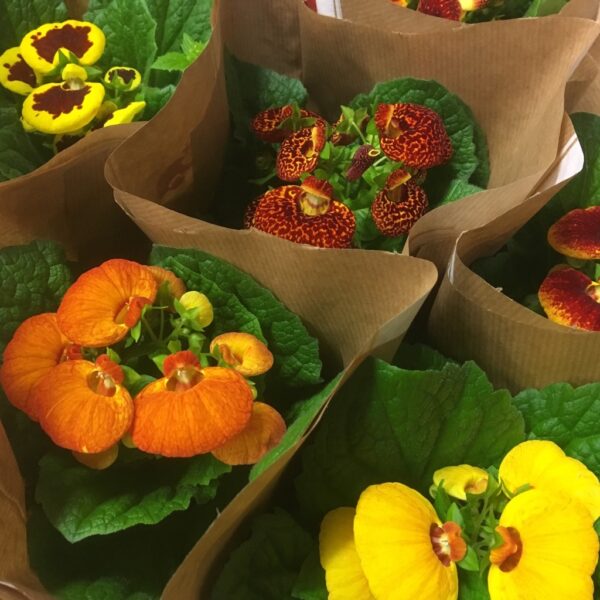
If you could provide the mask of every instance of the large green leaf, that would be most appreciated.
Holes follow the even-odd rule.
[[[36,499],[42,506],[49,520],[71,543],[96,535],[105,535],[143,524],[157,524],[174,512],[187,509],[193,500],[202,504],[213,499],[216,494],[220,476],[231,471],[231,467],[221,463],[209,454],[197,456],[192,459],[165,459],[143,458],[139,460],[119,462],[101,473],[78,464],[68,453],[59,452],[46,455],[40,463],[40,472],[36,492]]]
[[[155,40],[157,24],[150,12],[145,0],[90,0],[89,9],[83,17],[99,26],[104,32],[106,36],[106,49],[102,59],[102,64],[107,67],[116,66],[126,66],[135,68],[141,72],[146,81],[149,70],[156,57],[157,45]]]
[[[17,327],[28,317],[45,312],[51,312],[55,310],[70,283],[70,273],[62,248],[53,242],[35,241],[28,245],[8,247],[0,249],[0,280],[2,284],[0,288],[0,350],[4,349]]]
[[[534,389],[525,390],[515,397],[514,402],[523,415],[529,437],[552,440],[564,449],[567,454],[582,461],[598,476],[600,476],[600,383],[589,384],[575,388],[567,383],[557,383],[540,390]]]
[[[66,6],[62,0],[0,0],[0,54],[7,48],[18,46],[22,38],[30,31],[45,23],[64,21],[68,15]]]
[[[282,510],[277,510],[273,513],[259,516],[252,523],[251,538],[234,550],[219,577],[211,594],[211,600],[290,600],[297,577],[306,559],[313,549],[313,541],[308,533],[287,513]]]
[[[209,282],[211,286],[216,286],[225,293],[236,297],[243,306],[257,318],[263,333],[275,358],[273,373],[286,385],[296,387],[320,383],[322,364],[319,355],[318,341],[309,334],[299,317],[290,311],[269,291],[256,282],[253,278],[226,262],[198,250],[181,250],[157,246],[153,250],[150,262],[167,268],[183,279],[191,289],[197,289],[210,296],[210,288],[198,288]]]
[[[434,470],[444,466],[466,463],[487,467],[498,462],[508,450],[524,439],[523,418],[513,405],[511,395],[505,390],[495,391],[483,371],[470,361],[463,366],[448,364],[440,371],[407,371],[374,359],[368,359],[336,396],[309,444],[302,452],[302,471],[296,482],[298,497],[305,513],[319,519],[329,510],[341,506],[353,506],[361,493],[368,485],[389,481],[399,481],[427,493]]]

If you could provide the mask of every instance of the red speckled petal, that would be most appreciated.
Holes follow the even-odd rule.
[[[460,21],[462,16],[463,11],[460,2],[457,0],[420,0],[417,10],[420,12],[430,15],[456,21]]]
[[[312,194],[333,200],[334,192],[333,186],[329,182],[317,178],[313,176],[308,176],[301,185],[302,189]]]
[[[400,162],[409,167],[420,169],[426,169],[446,163],[451,157],[453,153],[451,140],[446,132],[443,121],[437,113],[423,106],[407,103],[391,105],[380,105],[377,110],[376,117],[376,123],[380,136],[381,149],[392,160]],[[390,107],[394,108],[390,118]]]
[[[569,212],[551,227],[548,234],[548,243],[558,252],[569,257],[587,260],[595,260],[600,259],[600,205],[584,209],[576,209]]]
[[[326,139],[326,128],[319,124],[302,129],[294,133],[285,139],[281,145],[277,158],[277,173],[279,178],[284,181],[293,182],[298,180],[302,174],[312,172],[315,168],[319,158],[319,154],[325,145]]]
[[[271,143],[281,143],[289,133],[279,127],[283,121],[292,115],[292,107],[289,105],[281,107],[268,109],[256,115],[251,124],[251,129],[260,140]]]
[[[402,200],[391,199],[387,190],[380,192],[371,206],[372,217],[378,230],[384,235],[390,237],[396,237],[408,232],[417,221],[421,218],[428,208],[428,200],[424,190],[419,186],[412,184],[402,186]]]
[[[304,215],[300,207],[300,199],[305,192],[300,186],[285,186],[268,192],[261,198],[254,215],[253,226],[262,231],[290,241],[326,248],[350,248],[356,225],[354,215],[350,209],[342,203],[337,201],[332,201],[326,213],[315,216]]]
[[[550,273],[543,282],[538,293],[540,302],[549,319],[560,324],[591,331],[600,331],[600,299],[599,286],[583,273],[569,267],[560,267]]]
[[[351,165],[348,170],[346,176],[349,181],[357,181],[364,173],[376,160],[380,154],[379,151],[375,150],[372,145],[366,144],[359,147],[354,154]]]

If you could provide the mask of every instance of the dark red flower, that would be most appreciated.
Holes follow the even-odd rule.
[[[268,109],[255,116],[251,123],[251,129],[259,139],[269,143],[282,143],[294,130],[281,126],[285,121],[293,116],[294,109],[290,104],[285,106]],[[319,123],[325,126],[326,122],[317,114],[305,109],[300,109],[299,113],[300,119],[313,118],[317,119],[315,123]]]
[[[288,136],[282,143],[277,158],[276,165],[277,175],[281,180],[289,182],[297,181],[303,174],[312,172],[317,166],[319,155],[326,143],[326,128],[321,123],[317,123],[313,126],[304,128]]]
[[[366,144],[359,147],[353,156],[351,165],[347,172],[346,176],[349,181],[357,181],[363,174],[377,159],[381,153],[372,146],[368,144]]]
[[[420,0],[417,9],[420,12],[430,15],[456,21],[460,21],[462,17],[463,11],[459,0]]]
[[[553,225],[548,232],[548,242],[560,254],[577,259],[590,260],[600,260],[600,206],[594,206],[584,209],[576,209],[569,212]]]

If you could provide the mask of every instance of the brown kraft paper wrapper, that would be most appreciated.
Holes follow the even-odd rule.
[[[458,241],[431,312],[428,325],[430,336],[441,351],[459,359],[473,359],[483,368],[496,386],[504,386],[515,392],[528,387],[542,387],[559,381],[579,385],[600,380],[600,366],[597,359],[600,352],[600,335],[594,332],[585,332],[556,324],[507,297],[469,269],[468,265],[478,258],[494,254],[520,228],[560,190],[561,183],[532,196],[527,202],[485,226],[465,233]],[[581,98],[574,110],[591,110],[591,105]],[[563,165],[567,170],[576,171],[577,165],[569,169],[569,158],[565,158]],[[598,86],[593,90],[596,99],[600,100],[599,90]],[[583,163],[581,156],[573,161]],[[595,113],[600,108],[597,100]]]

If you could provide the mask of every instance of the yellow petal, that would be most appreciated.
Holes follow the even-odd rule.
[[[355,514],[354,508],[342,507],[327,513],[321,524],[319,542],[320,560],[326,574],[326,582],[329,600],[374,600],[360,562],[356,549],[353,530]]]
[[[210,301],[206,295],[197,291],[189,291],[182,294],[179,300],[183,307],[187,310],[197,310],[196,320],[201,327],[206,327],[212,323],[214,316],[213,307]]]
[[[506,455],[500,466],[499,475],[504,486],[511,494],[528,483],[532,488],[557,493],[563,493],[579,499],[590,511],[594,519],[600,518],[600,483],[597,478],[583,463],[566,455],[556,444],[550,441],[536,440],[529,440],[518,445]]]
[[[488,474],[484,469],[467,465],[459,465],[443,468],[435,471],[433,478],[434,484],[439,487],[441,485],[447,494],[457,499],[466,500],[466,493],[475,494],[483,494],[487,488]]]
[[[61,76],[64,81],[67,81],[71,79],[78,79],[82,81],[86,81],[88,77],[87,72],[84,68],[78,65],[72,63],[65,66],[62,71]]]
[[[499,566],[492,565],[488,577],[488,584],[491,600],[593,600],[593,583],[591,578],[597,563],[599,547],[598,538],[593,527],[593,520],[588,510],[577,499],[561,494],[557,495],[540,490],[532,490],[517,496],[509,502],[500,519],[500,526],[513,528],[518,531],[522,544],[522,555],[516,566],[509,571],[502,571]]]
[[[129,123],[133,122],[136,117],[145,109],[146,103],[142,101],[137,102],[132,102],[124,108],[115,111],[109,119],[105,122],[103,126],[106,127],[114,125]]]
[[[20,95],[27,95],[40,83],[40,77],[34,71],[25,61],[21,53],[20,48],[10,48],[0,55],[0,84],[7,89]]]
[[[107,71],[104,77],[104,81],[108,84],[125,91],[131,91],[137,89],[141,83],[141,73],[134,68],[126,67],[113,67]]]
[[[27,34],[21,42],[20,49],[25,61],[35,70],[44,74],[49,73],[58,65],[59,57],[59,50],[68,51],[74,54],[82,65],[92,65],[102,56],[105,46],[105,36],[101,29],[92,23],[73,20],[68,20],[61,23],[53,23],[45,24]]]
[[[373,594],[379,600],[402,600],[406,599],[433,600],[456,600],[458,592],[458,582],[456,566],[453,562],[447,567],[443,565],[434,552],[430,534],[432,524],[439,524],[439,520],[431,504],[417,492],[400,483],[386,483],[369,487],[362,493],[358,503],[354,525],[355,542],[362,566]]]
[[[213,339],[210,345],[210,353],[215,352],[217,348],[223,361],[240,373],[246,377],[251,377],[263,374],[270,370],[274,362],[274,357],[265,344],[252,335],[247,333],[239,332],[228,332],[220,335]]]
[[[77,89],[71,89],[67,83],[48,83],[37,88],[24,100],[22,116],[29,126],[40,132],[52,134],[72,133],[79,130],[89,124],[95,117],[101,107],[105,92],[103,84],[87,82]]]

